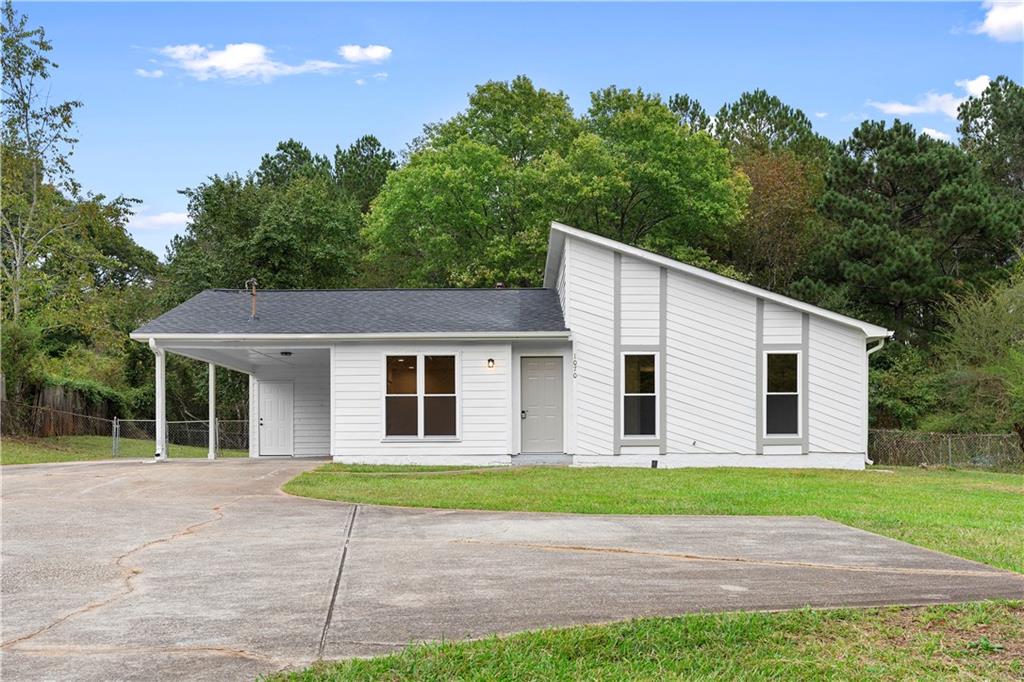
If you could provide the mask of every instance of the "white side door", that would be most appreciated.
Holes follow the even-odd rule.
[[[293,452],[293,383],[289,381],[259,381],[259,456],[291,456]]]
[[[523,357],[521,367],[521,412],[522,438],[521,453],[564,453],[563,439],[562,390],[562,365],[563,361],[561,357]]]

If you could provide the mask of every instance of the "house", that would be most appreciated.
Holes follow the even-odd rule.
[[[551,227],[543,288],[292,291],[207,290],[136,330],[131,338],[147,342],[156,354],[158,456],[166,456],[165,353],[175,353],[209,363],[211,412],[216,365],[249,375],[251,457],[331,455],[336,462],[500,465],[514,462],[558,462],[584,466],[726,466],[863,468],[866,461],[868,358],[892,334],[888,330],[556,222]]]

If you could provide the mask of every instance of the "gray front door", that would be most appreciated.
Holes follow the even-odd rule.
[[[521,453],[563,453],[563,422],[562,357],[523,357],[521,367],[521,410],[522,438]]]

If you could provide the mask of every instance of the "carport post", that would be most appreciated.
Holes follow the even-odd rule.
[[[217,441],[216,397],[216,367],[211,362],[208,366],[208,441],[208,459],[216,459]]]
[[[151,339],[150,344],[155,356],[155,432],[156,446],[155,459],[160,460],[167,460],[167,442],[165,367],[165,350],[156,347],[155,342]]]

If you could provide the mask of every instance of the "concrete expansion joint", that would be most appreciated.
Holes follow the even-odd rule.
[[[295,661],[286,663],[281,659],[244,649],[230,647],[197,645],[151,646],[79,646],[57,645],[18,645],[17,652],[48,656],[130,654],[204,654],[249,660],[285,666],[304,664],[306,661]]]
[[[342,546],[341,554],[330,601],[317,648],[317,660],[322,659],[330,626],[337,601],[341,580],[359,506],[357,503],[352,508]]]
[[[472,539],[449,540],[452,544],[480,544],[546,551],[606,554],[698,562],[733,563],[749,565],[772,566],[869,573],[974,577],[990,577],[1004,579],[1008,573],[997,569],[985,570],[968,570],[878,566],[863,566],[768,559],[751,559],[747,557],[703,555],[679,552],[640,550],[628,548],[519,542],[496,541]]]
[[[130,557],[149,548],[195,534],[200,529],[223,519],[224,515],[223,508],[242,500],[241,496],[211,508],[214,513],[213,518],[192,524],[167,536],[148,541],[128,550],[115,558],[113,563],[121,572],[121,588],[119,592],[101,600],[92,602],[80,607],[29,633],[0,643],[0,649],[6,649],[30,640],[51,630],[69,620],[105,607],[130,595],[135,591],[134,578],[143,572],[141,568],[133,566],[127,566],[123,563]]]

